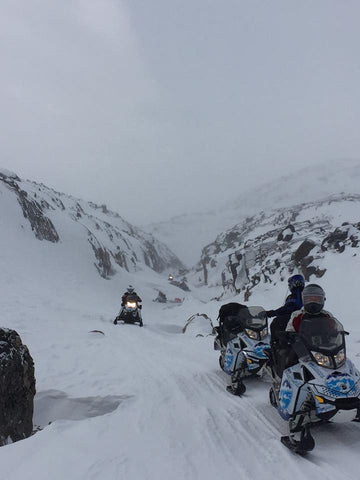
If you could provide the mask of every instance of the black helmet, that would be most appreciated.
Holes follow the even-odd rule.
[[[134,287],[131,285],[129,285],[127,289],[128,293],[132,294],[134,291]]]
[[[297,274],[290,277],[289,276],[288,283],[289,289],[292,293],[294,289],[299,288],[302,290],[303,289],[305,285],[305,281],[303,276],[299,274]]]
[[[324,290],[320,286],[316,284],[308,284],[304,289],[302,293],[302,297],[304,309],[307,313],[312,314],[318,314],[322,309],[324,305],[326,299]]]

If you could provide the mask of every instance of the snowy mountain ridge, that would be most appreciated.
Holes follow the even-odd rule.
[[[9,228],[9,223],[17,222],[20,231],[32,231],[35,238],[56,244],[63,242],[72,243],[76,249],[80,248],[80,241],[83,249],[87,250],[92,261],[101,277],[107,278],[119,271],[133,272],[147,267],[157,272],[161,272],[168,269],[172,270],[183,267],[180,260],[162,243],[157,240],[151,235],[132,225],[117,214],[107,209],[105,205],[99,206],[56,191],[36,182],[21,180],[16,174],[0,168],[0,199],[1,217],[7,220],[3,225],[4,230]],[[10,203],[16,204],[20,207],[17,214]],[[8,214],[11,210],[14,214],[11,219]],[[75,237],[78,241],[73,244]]]
[[[249,299],[254,290],[272,289],[278,283],[284,281],[293,273],[302,273],[307,281],[319,281],[336,285],[336,275],[344,261],[350,261],[352,265],[347,272],[347,277],[353,282],[359,265],[360,251],[360,194],[337,194],[315,201],[295,205],[291,207],[263,211],[246,219],[218,236],[215,240],[203,249],[202,255],[193,275],[193,279],[201,285],[220,288],[222,298],[231,297],[240,293],[245,301]],[[347,282],[346,276],[342,281]]]
[[[318,165],[297,170],[293,174],[284,176],[272,181],[264,182],[255,188],[244,188],[239,178],[239,193],[232,202],[227,202],[207,212],[190,213],[174,217],[166,221],[150,224],[145,228],[163,241],[189,266],[194,265],[199,260],[202,248],[207,244],[213,241],[220,233],[237,224],[248,216],[270,208],[279,208],[299,204],[305,201],[315,201],[334,194],[349,193],[360,194],[360,161],[354,160],[344,160],[328,162]]]

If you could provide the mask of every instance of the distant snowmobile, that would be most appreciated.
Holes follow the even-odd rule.
[[[297,356],[299,363],[285,369],[281,380],[275,374],[272,367],[273,385],[270,391],[270,402],[278,411],[281,417],[288,422],[289,430],[289,435],[281,438],[282,443],[297,454],[304,455],[315,447],[315,442],[310,432],[310,426],[316,423],[327,421],[336,417],[345,417],[349,420],[360,422],[360,373],[346,356],[345,339],[346,334],[341,323],[333,317],[318,315],[314,317],[309,314],[303,316],[298,333],[284,332],[284,338],[291,344],[291,349]]]
[[[235,395],[242,395],[246,390],[243,379],[250,376],[254,376],[263,372],[269,359],[270,345],[269,346],[270,338],[268,331],[268,325],[266,313],[263,307],[248,307],[238,304],[227,304],[239,307],[233,312],[236,315],[227,315],[220,322],[220,326],[214,328],[217,335],[214,341],[214,349],[221,352],[219,359],[220,366],[227,374],[231,376],[231,384],[226,388],[229,392]]]
[[[127,295],[126,300],[119,314],[115,319],[113,323],[116,325],[121,321],[124,323],[138,323],[141,328],[143,324],[141,313],[141,306],[138,301],[138,295]]]

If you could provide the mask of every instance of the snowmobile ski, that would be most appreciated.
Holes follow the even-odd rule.
[[[306,427],[302,430],[300,440],[296,440],[288,436],[281,436],[281,443],[289,449],[295,453],[303,456],[314,449],[315,445],[315,441],[310,432],[309,428]]]
[[[244,394],[246,390],[246,386],[245,385],[242,381],[239,381],[235,383],[226,387],[226,390],[230,393],[236,396],[241,396]]]

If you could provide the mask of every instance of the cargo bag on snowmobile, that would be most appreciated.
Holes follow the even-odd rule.
[[[244,325],[238,315],[239,311],[247,307],[244,305],[237,303],[233,302],[221,306],[219,313],[219,332],[220,340],[223,346],[226,346],[227,342],[232,338],[238,333],[244,329]]]

